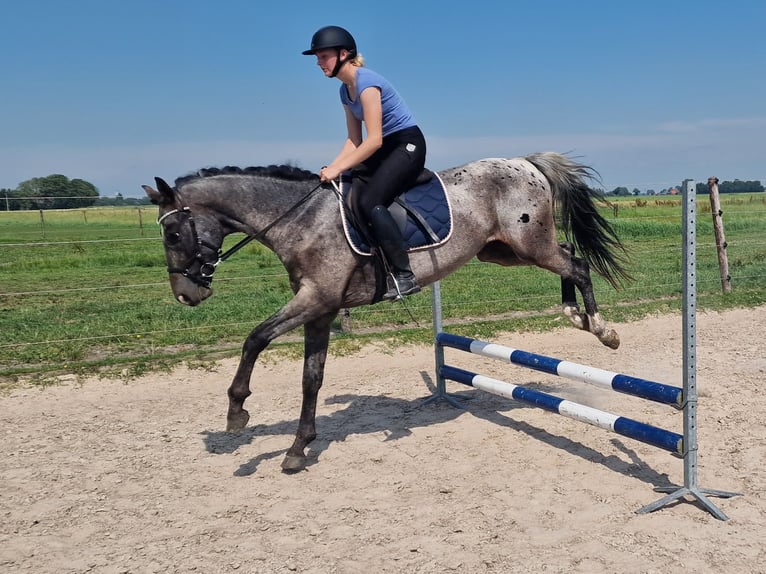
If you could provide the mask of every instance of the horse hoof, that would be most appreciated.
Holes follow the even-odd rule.
[[[576,328],[583,330],[587,330],[583,317],[580,313],[578,306],[566,305],[562,309],[564,314]]]
[[[620,344],[620,338],[617,332],[609,328],[599,339],[604,345],[612,349],[617,349]]]
[[[239,413],[232,415],[227,416],[227,426],[226,431],[230,433],[238,433],[242,431],[246,426],[249,420],[249,414],[245,409]]]
[[[306,465],[306,456],[286,455],[281,465],[284,472],[289,473],[293,473],[301,471],[305,469]]]

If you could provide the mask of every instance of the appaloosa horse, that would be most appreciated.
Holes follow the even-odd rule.
[[[313,173],[287,166],[262,168],[206,170],[176,180],[173,187],[156,177],[157,189],[143,186],[153,203],[158,204],[172,291],[179,302],[194,307],[211,295],[212,273],[223,258],[221,248],[225,235],[239,232],[258,240],[275,252],[287,270],[294,296],[287,304],[251,331],[244,344],[240,363],[228,391],[227,431],[237,432],[246,427],[250,416],[243,406],[250,393],[251,374],[258,357],[274,338],[303,325],[305,342],[302,409],[296,437],[282,464],[284,471],[298,471],[306,466],[305,447],[316,437],[315,416],[318,392],[322,383],[332,321],[341,309],[376,303],[380,293],[374,258],[361,256],[352,251],[343,232],[337,197]],[[514,159],[485,159],[440,172],[452,209],[453,232],[448,241],[440,246],[411,253],[411,266],[421,285],[428,285],[448,275],[473,258],[502,265],[535,265],[562,276],[563,312],[577,328],[591,331],[603,344],[616,349],[620,339],[599,315],[588,268],[592,267],[615,287],[626,277],[624,251],[610,224],[596,210],[597,194],[586,185],[594,171],[559,154],[541,153]],[[559,212],[561,228],[571,243],[559,243],[553,213]],[[579,312],[573,285],[582,293],[585,313]]]

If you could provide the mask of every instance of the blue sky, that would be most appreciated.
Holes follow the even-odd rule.
[[[103,195],[141,196],[140,185],[160,176],[170,180],[205,166],[250,165],[291,162],[314,171],[333,160],[346,134],[337,81],[324,78],[312,57],[301,56],[316,28],[329,24],[343,25],[353,33],[369,67],[385,75],[407,99],[430,144],[428,166],[438,170],[484,157],[510,157],[548,150],[567,152],[599,171],[607,191],[619,185],[660,190],[688,178],[759,179],[766,184],[766,2],[759,0],[615,0],[549,1],[519,0],[456,2],[397,0],[352,3],[257,0],[0,0],[0,187],[13,188],[26,179],[57,173],[94,182]]]

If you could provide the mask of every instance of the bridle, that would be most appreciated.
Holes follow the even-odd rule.
[[[159,217],[157,222],[162,226],[163,236],[168,245],[174,245],[180,238],[178,233],[166,235],[162,224],[168,217],[176,215],[186,216],[189,223],[192,237],[196,250],[184,267],[167,267],[168,274],[180,274],[202,287],[209,288],[216,268],[223,260],[224,255],[229,256],[228,251],[225,255],[220,248],[200,238],[197,232],[195,221],[189,207],[182,207],[171,210]],[[214,259],[207,259],[203,253],[202,247],[216,254]],[[199,262],[199,270],[195,273],[190,269],[195,262]]]
[[[161,225],[163,235],[167,244],[172,245],[180,239],[180,235],[176,233],[170,235],[175,237],[174,242],[165,236],[163,223],[168,217],[176,215],[186,216],[189,223],[192,237],[196,250],[183,267],[167,267],[168,274],[180,274],[201,287],[209,288],[212,282],[214,272],[219,265],[245,246],[254,240],[263,238],[270,229],[290,213],[304,203],[315,191],[321,187],[322,181],[292,206],[258,233],[246,237],[224,252],[221,248],[210,243],[199,237],[194,218],[189,207],[183,205],[183,201],[177,190],[175,194],[176,200],[181,206],[169,211],[158,218],[157,223]],[[215,254],[213,258],[206,258],[201,248],[211,251]],[[199,262],[199,268],[197,272],[192,271],[191,267],[195,262]]]

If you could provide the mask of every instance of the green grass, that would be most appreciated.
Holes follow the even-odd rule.
[[[270,250],[251,243],[219,268],[214,284],[216,295],[197,308],[183,307],[172,298],[154,209],[145,208],[96,208],[67,211],[37,212],[0,212],[0,333],[0,377],[105,368],[138,369],[158,368],[174,360],[200,360],[238,352],[249,331],[290,299],[291,293],[285,271]],[[630,251],[633,282],[616,291],[599,277],[594,277],[597,298],[607,321],[622,321],[681,309],[682,254],[680,198],[660,198],[677,204],[658,205],[650,198],[620,198],[616,219],[612,209],[603,210]],[[564,323],[558,311],[560,289],[558,276],[537,268],[506,268],[472,262],[442,282],[444,317],[452,332],[488,339],[501,330],[547,330]],[[721,309],[766,303],[766,194],[721,197],[733,293],[722,294],[708,198],[698,197],[697,254],[697,303],[700,308]],[[428,342],[432,339],[430,289],[407,300],[409,312],[401,305],[382,304],[351,310],[351,333],[337,333],[332,347],[335,352],[346,352],[373,338],[388,337],[393,344],[414,341]],[[289,347],[301,334],[297,332],[283,339]],[[240,237],[230,237],[225,247],[234,244]]]

